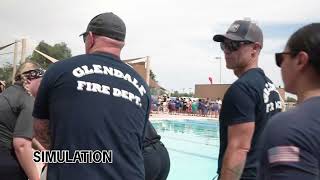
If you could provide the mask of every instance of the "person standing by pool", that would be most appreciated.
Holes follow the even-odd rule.
[[[85,54],[73,57],[66,60],[59,61],[49,67],[42,80],[35,102],[33,114],[35,118],[34,126],[36,138],[49,149],[56,152],[67,151],[71,157],[81,150],[99,153],[108,152],[112,159],[97,159],[95,164],[91,162],[96,158],[90,158],[81,162],[74,160],[70,163],[48,163],[47,179],[54,180],[68,180],[73,179],[82,180],[86,179],[103,180],[107,179],[118,180],[145,180],[144,163],[142,152],[145,128],[149,117],[151,102],[149,87],[140,75],[129,65],[120,60],[120,54],[125,44],[126,26],[122,19],[113,13],[109,12],[97,15],[90,21],[85,32],[81,34],[85,44]]]
[[[319,110],[320,104],[320,23],[313,23],[305,26],[296,31],[289,39],[287,43],[284,51],[280,53],[276,53],[276,64],[280,67],[285,90],[290,93],[296,94],[298,98],[298,104],[295,108],[291,109],[286,112],[280,113],[270,119],[262,136],[263,148],[260,161],[261,165],[259,171],[259,180],[320,180],[320,140],[319,136],[320,132],[320,114]]]
[[[213,40],[219,42],[225,56],[227,68],[232,70],[239,79],[233,83],[224,95],[220,116],[220,149],[218,163],[218,168],[217,172],[220,180],[256,179],[258,161],[257,152],[259,148],[257,142],[269,118],[281,110],[281,104],[279,94],[275,86],[269,78],[265,75],[263,70],[258,67],[258,60],[260,52],[263,46],[263,37],[262,30],[256,24],[246,20],[235,20],[224,35],[214,35]]]
[[[20,65],[15,75],[15,83],[3,91],[0,95],[0,179],[6,180],[10,179],[11,180],[37,180],[40,178],[36,165],[32,159],[32,143],[36,142],[33,138],[33,121],[32,112],[34,100],[34,96],[37,94],[38,88],[44,72],[39,65],[33,62],[27,61]]]

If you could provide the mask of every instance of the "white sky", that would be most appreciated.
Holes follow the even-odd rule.
[[[289,36],[298,28],[309,23],[319,21],[319,14],[320,0],[284,0],[280,1],[236,0],[223,0],[219,1],[207,0],[190,1],[186,0],[94,0],[87,1],[79,0],[1,0],[0,7],[0,21],[1,25],[0,46],[7,44],[17,39],[28,38],[28,54],[32,53],[33,48],[42,40],[52,45],[56,43],[66,42],[73,55],[83,54],[84,50],[83,39],[77,35],[84,32],[89,21],[96,15],[103,12],[113,12],[119,16],[125,21],[127,28],[126,46],[123,50],[122,59],[126,59],[147,56],[151,56],[151,66],[160,84],[168,90],[176,90],[188,92],[196,84],[202,84],[209,83],[208,77],[213,76],[214,82],[219,84],[219,61],[214,58],[222,55],[222,83],[232,83],[236,78],[230,70],[226,69],[222,53],[217,43],[212,42],[212,35],[219,33],[224,33],[234,20],[249,17],[260,25],[265,35],[264,47],[260,56],[260,65],[275,83],[277,85],[282,85],[280,71],[274,64],[274,53],[282,50]],[[0,63],[13,60],[12,54],[0,57]],[[0,51],[0,53],[11,52],[12,48]]]

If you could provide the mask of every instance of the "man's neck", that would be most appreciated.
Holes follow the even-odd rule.
[[[99,48],[92,48],[89,52],[89,54],[97,52],[101,52],[111,54],[115,56],[119,57],[120,60],[120,56],[121,50],[119,48],[105,47],[101,47]]]
[[[238,68],[233,70],[235,75],[238,77],[238,78],[251,69],[253,69],[259,67],[255,64],[256,65],[252,65],[242,68]]]
[[[234,70],[235,75],[238,77],[238,78],[251,69],[257,68],[258,66],[258,57],[253,58],[249,59],[246,65],[247,66],[239,67],[239,68]]]

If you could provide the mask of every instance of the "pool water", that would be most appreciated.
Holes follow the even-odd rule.
[[[219,135],[218,122],[211,120],[163,120],[159,121],[151,121],[157,131],[162,136],[161,140],[165,145],[169,152],[171,164],[168,180],[211,180],[216,175],[218,152],[219,154]]]

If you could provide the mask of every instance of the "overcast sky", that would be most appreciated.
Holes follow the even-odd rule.
[[[147,56],[151,57],[151,67],[156,75],[160,85],[169,90],[176,90],[188,92],[196,84],[204,84],[209,83],[208,77],[212,75],[214,83],[219,83],[219,61],[214,57],[222,57],[222,83],[232,83],[236,78],[231,71],[225,68],[224,58],[218,43],[212,41],[213,34],[224,33],[234,20],[248,17],[255,21],[262,28],[264,35],[264,47],[261,53],[259,64],[271,78],[277,86],[282,85],[280,70],[274,64],[274,53],[282,51],[289,36],[296,30],[306,24],[320,21],[319,11],[320,5],[320,0],[292,0],[270,1],[246,0],[200,0],[196,1],[178,0],[56,0],[0,0],[0,21],[1,25],[0,46],[10,43],[17,39],[28,38],[28,54],[31,54],[35,46],[42,40],[52,45],[56,43],[65,42],[72,51],[72,55],[78,55],[84,53],[84,44],[79,34],[84,32],[89,21],[96,15],[103,12],[113,12],[119,16],[126,22],[127,30],[126,45],[121,55],[122,59],[127,59]],[[6,61],[12,61],[13,55],[0,55],[0,64]],[[0,51],[0,54],[12,51],[13,47]]]

